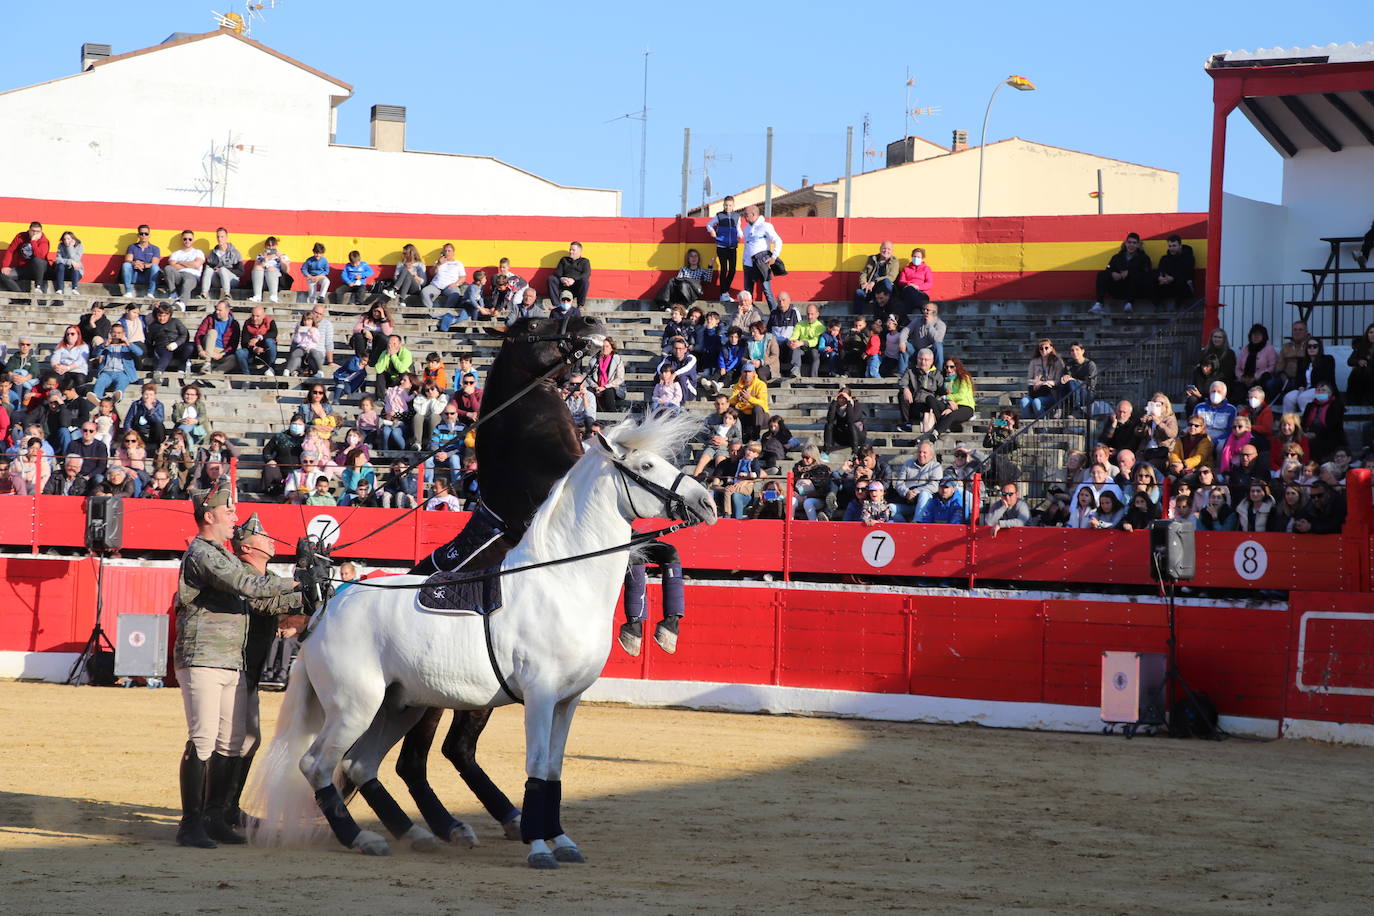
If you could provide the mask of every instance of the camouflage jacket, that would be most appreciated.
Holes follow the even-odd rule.
[[[280,614],[292,609],[289,598],[296,588],[296,582],[272,574],[260,575],[234,556],[222,545],[198,536],[187,549],[182,562],[176,599],[177,629],[174,663],[177,668],[196,666],[244,670],[249,613]],[[299,607],[299,593],[294,606]]]

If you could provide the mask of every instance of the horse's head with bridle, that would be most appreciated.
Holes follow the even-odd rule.
[[[709,490],[694,478],[682,471],[670,458],[699,428],[699,421],[689,415],[682,414],[675,417],[653,416],[622,421],[597,437],[597,447],[618,474],[621,512],[629,519],[664,517],[689,524],[713,524],[718,520],[714,500]]]
[[[561,317],[521,318],[506,329],[489,328],[487,333],[504,340],[498,359],[531,378],[545,377],[555,383],[567,374],[574,364],[592,355],[609,333],[607,323],[598,317],[589,315],[566,315]]]

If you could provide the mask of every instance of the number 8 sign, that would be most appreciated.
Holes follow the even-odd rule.
[[[1233,565],[1238,575],[1245,580],[1254,581],[1261,579],[1267,571],[1268,560],[1265,548],[1258,542],[1254,540],[1246,540],[1237,546],[1233,556]]]
[[[889,564],[895,557],[895,542],[891,534],[883,530],[873,530],[864,539],[861,546],[861,554],[864,560],[872,567],[881,568]]]

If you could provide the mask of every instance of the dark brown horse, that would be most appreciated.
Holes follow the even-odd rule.
[[[505,534],[469,558],[464,543],[483,543],[489,536],[485,519],[476,514],[455,540],[417,565],[411,573],[428,574],[440,569],[482,569],[498,565],[506,552],[520,540],[530,519],[557,480],[564,476],[583,453],[578,433],[558,386],[578,356],[593,353],[607,332],[605,323],[594,316],[571,318],[520,319],[505,332],[490,332],[506,337],[485,380],[476,439],[479,489],[484,507],[502,523]],[[456,711],[441,750],[509,839],[520,839],[519,811],[483,771],[475,757],[477,742],[492,712],[488,710]],[[452,816],[439,800],[427,780],[427,759],[444,710],[431,708],[403,741],[396,768],[433,833],[451,842],[476,842],[473,830]]]

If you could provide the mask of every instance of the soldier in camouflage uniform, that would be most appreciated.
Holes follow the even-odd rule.
[[[183,698],[189,734],[180,769],[183,815],[177,834],[177,844],[212,849],[220,842],[241,843],[246,841],[225,824],[225,808],[244,745],[247,704],[244,671],[250,599],[274,599],[297,590],[297,581],[269,574],[257,576],[223,546],[232,534],[237,520],[233,496],[226,488],[214,490],[193,502],[199,533],[184,553],[176,596],[177,630],[174,663]]]

